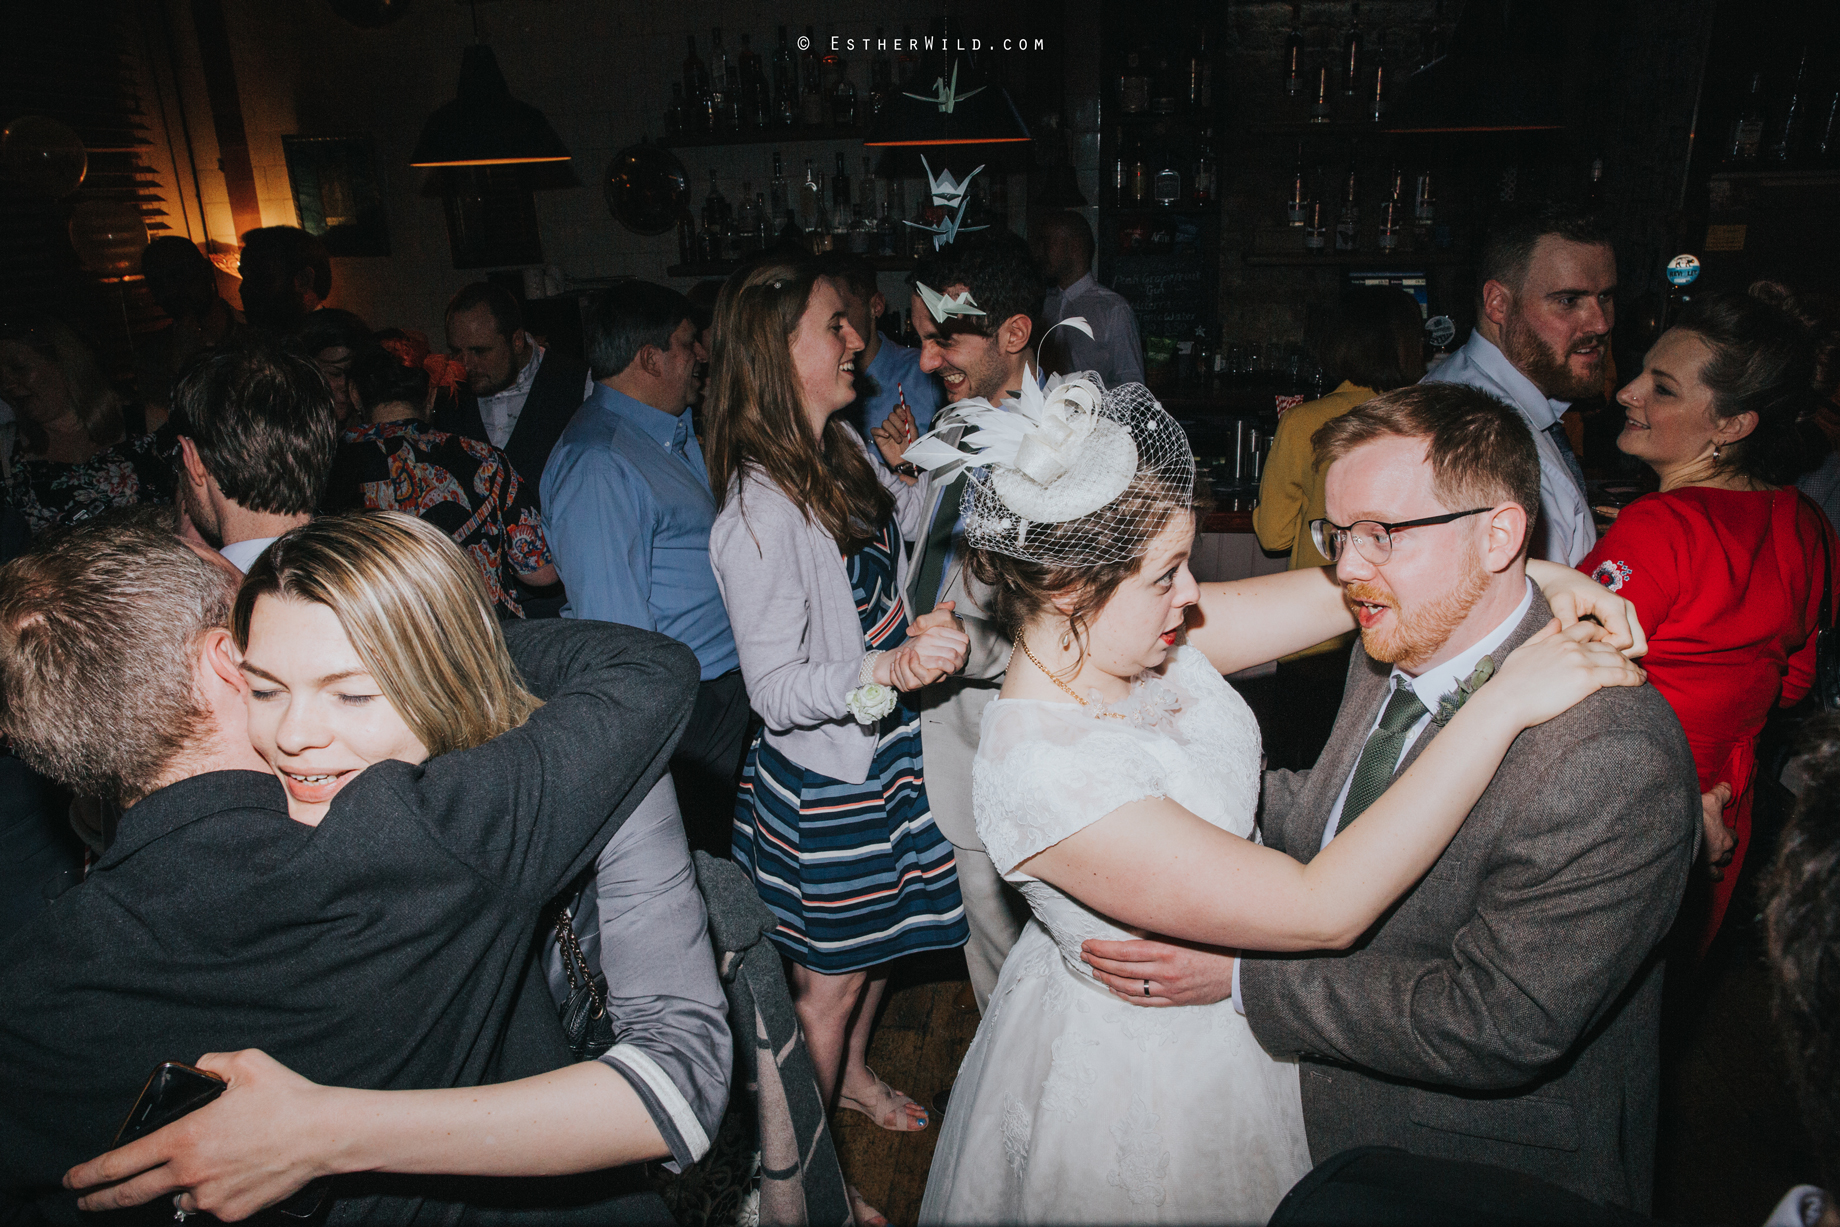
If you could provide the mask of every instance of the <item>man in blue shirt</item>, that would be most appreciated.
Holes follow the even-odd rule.
[[[708,558],[709,533],[716,511],[703,456],[687,408],[699,391],[705,352],[697,337],[696,308],[676,290],[634,280],[601,292],[587,307],[587,352],[595,385],[557,443],[541,475],[544,528],[569,598],[562,615],[621,623],[664,633],[690,646],[699,661],[701,683],[694,713],[670,765],[690,844],[719,856],[728,854],[737,775],[746,745],[749,709],[732,631]]]
[[[840,292],[852,328],[864,339],[866,348],[858,360],[858,400],[844,412],[866,439],[903,400],[912,414],[917,434],[929,430],[934,415],[943,398],[938,381],[920,369],[921,350],[904,346],[877,332],[875,322],[886,310],[886,300],[877,287],[875,270],[861,256],[835,252],[824,260],[825,273]]]

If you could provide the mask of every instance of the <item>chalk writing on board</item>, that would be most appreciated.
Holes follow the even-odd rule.
[[[1204,262],[1187,254],[1120,254],[1113,263],[1110,287],[1127,299],[1137,313],[1140,334],[1185,339],[1193,335],[1196,325],[1211,320],[1213,312],[1204,287]]]

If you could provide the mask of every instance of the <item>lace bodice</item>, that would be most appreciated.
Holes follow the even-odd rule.
[[[1139,936],[1016,866],[1124,805],[1147,798],[1167,797],[1214,825],[1246,838],[1252,833],[1260,780],[1260,734],[1250,709],[1196,648],[1177,647],[1161,678],[1145,676],[1123,703],[1108,708],[1125,719],[1101,718],[1094,708],[1031,700],[995,700],[985,708],[973,774],[974,812],[978,833],[999,871],[1019,887],[1072,970],[1090,975],[1078,952],[1083,940]]]

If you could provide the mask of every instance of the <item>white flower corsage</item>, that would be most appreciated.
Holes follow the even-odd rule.
[[[859,671],[859,685],[845,696],[848,709],[857,722],[864,725],[876,724],[895,709],[899,692],[896,688],[873,682],[873,671],[876,660],[885,653],[879,649],[866,653]]]

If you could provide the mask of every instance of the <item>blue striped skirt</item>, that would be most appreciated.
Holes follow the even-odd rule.
[[[748,754],[737,799],[732,852],[780,923],[770,937],[797,964],[826,975],[867,969],[905,954],[963,946],[969,936],[951,846],[930,818],[921,765],[921,739],[917,712],[904,700],[880,725],[880,738],[868,778],[861,784],[843,783],[799,766],[757,736]]]

